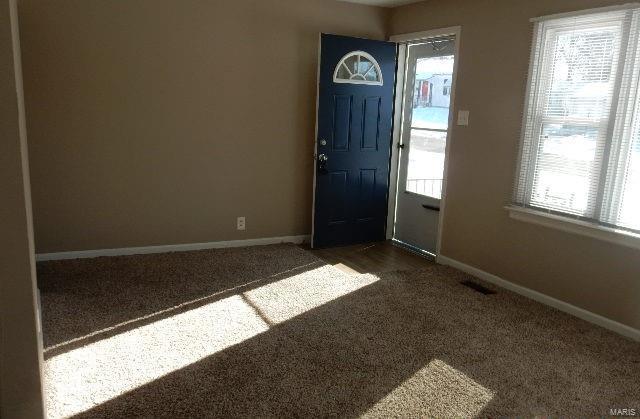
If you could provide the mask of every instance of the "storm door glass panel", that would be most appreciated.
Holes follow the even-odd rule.
[[[414,82],[411,115],[411,133],[409,145],[409,152],[406,191],[441,200],[447,132],[449,117],[452,79],[454,60],[454,55],[446,55],[437,57],[419,58],[416,64],[416,73]]]

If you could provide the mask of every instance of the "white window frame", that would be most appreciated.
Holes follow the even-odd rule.
[[[564,214],[529,206],[532,196],[531,183],[532,179],[527,179],[527,184],[524,191],[524,202],[504,206],[511,218],[516,220],[535,224],[630,247],[640,249],[640,233],[613,226],[604,225],[569,214]],[[559,14],[530,19],[533,23],[542,21],[596,13],[602,13],[611,11],[635,9],[640,8],[640,3],[631,3],[617,6],[599,8]],[[537,102],[537,94],[534,99],[531,95],[532,81],[535,76],[533,72],[537,69],[545,69],[547,65],[535,61],[542,58],[532,54],[530,59],[525,108],[522,125],[522,134],[521,145],[524,140],[524,133],[528,118],[527,111],[530,106],[537,107],[535,103],[529,103],[531,99]],[[602,209],[602,192],[605,188],[604,183],[611,180],[605,179],[608,168],[608,150],[602,160],[601,175],[599,180],[602,184],[598,188],[598,195],[597,202],[591,203],[588,212],[592,211],[597,217]],[[612,100],[612,106],[605,148],[609,149],[614,141],[612,137],[615,121],[616,104],[618,103],[619,85],[622,74],[619,73],[615,82],[616,86]],[[536,108],[534,118],[541,118],[540,121],[536,121],[534,126],[537,131],[545,122],[549,124],[550,117],[542,117]],[[522,156],[519,156],[516,174],[516,182],[520,177],[523,163]],[[540,42],[539,25],[535,24],[533,42]],[[615,67],[624,66],[625,62],[618,62]],[[534,133],[532,138],[539,138],[538,133]],[[622,38],[628,37],[628,33],[624,33]],[[534,158],[528,164],[535,164]],[[616,71],[621,71],[616,67]]]

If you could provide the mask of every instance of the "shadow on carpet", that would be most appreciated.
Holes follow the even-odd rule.
[[[37,264],[38,286],[41,292],[45,358],[143,325],[216,300],[232,293],[257,287],[266,282],[273,281],[319,267],[323,262],[307,252],[301,251],[293,246],[284,245],[139,255],[41,262]]]

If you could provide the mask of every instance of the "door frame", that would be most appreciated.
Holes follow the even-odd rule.
[[[313,240],[315,232],[315,217],[316,195],[317,170],[318,146],[317,142],[319,125],[318,120],[318,115],[320,100],[321,55],[322,39],[322,32],[318,32],[317,62],[316,87],[315,127],[313,141],[313,151],[312,155],[313,161],[312,211],[311,212],[311,234],[309,238],[309,246],[313,249]]]
[[[452,80],[450,110],[445,152],[442,193],[438,223],[439,223],[436,245],[436,261],[441,252],[443,221],[446,207],[449,161],[453,128],[456,114],[456,99],[458,68],[460,55],[460,40],[462,30],[461,26],[455,26],[431,30],[395,35],[391,36],[389,40],[398,44],[398,59],[396,79],[396,92],[394,112],[394,121],[392,135],[392,144],[390,170],[387,224],[387,239],[393,239],[395,234],[396,207],[399,188],[398,182],[399,172],[399,145],[402,138],[405,93],[404,84],[406,76],[406,61],[407,43],[445,36],[455,36],[455,42],[454,53],[455,57]]]

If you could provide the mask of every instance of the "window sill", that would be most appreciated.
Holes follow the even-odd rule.
[[[513,206],[504,206],[512,219],[535,224],[601,240],[637,249],[640,249],[640,235],[623,230],[602,226],[584,221],[578,220],[521,207]]]

